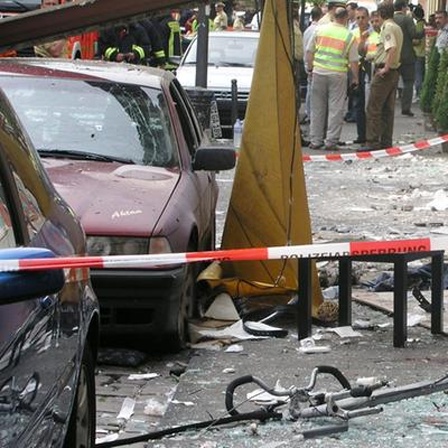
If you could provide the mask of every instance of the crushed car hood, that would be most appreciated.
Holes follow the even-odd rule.
[[[80,219],[87,234],[96,235],[119,234],[141,236],[149,235],[164,209],[179,179],[179,173],[160,168],[112,163],[85,161],[79,161],[43,158],[44,165],[53,183],[58,191],[73,209]]]

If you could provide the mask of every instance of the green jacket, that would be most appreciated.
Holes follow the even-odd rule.
[[[403,34],[403,43],[401,52],[401,56],[400,60],[401,64],[410,64],[415,62],[416,57],[413,44],[413,39],[418,39],[424,37],[424,30],[418,34],[412,17],[402,12],[398,11],[394,14],[393,20],[399,25],[402,30]]]

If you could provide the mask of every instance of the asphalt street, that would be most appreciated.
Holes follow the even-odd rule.
[[[124,439],[160,429],[225,417],[225,387],[236,378],[245,375],[254,375],[273,387],[278,382],[283,388],[307,386],[313,368],[318,365],[336,366],[352,384],[359,378],[373,377],[386,380],[391,387],[422,381],[435,381],[447,373],[448,341],[444,335],[432,335],[428,329],[417,325],[409,328],[406,348],[393,348],[391,315],[354,302],[353,307],[354,329],[359,333],[351,337],[335,333],[331,328],[313,326],[314,343],[323,349],[315,354],[301,353],[294,318],[285,318],[276,324],[288,330],[288,337],[279,339],[273,338],[238,342],[232,351],[227,351],[228,344],[224,344],[217,350],[191,349],[174,356],[148,356],[135,367],[99,364],[97,378],[98,423],[97,428],[98,442],[105,441],[105,437]],[[352,163],[329,162],[305,165],[305,169],[314,237],[318,241],[395,237],[421,235],[435,229],[439,232],[448,225],[444,210],[439,211],[426,207],[435,192],[445,187],[447,157],[438,146],[410,156]],[[260,423],[252,421],[191,431],[148,443],[128,444],[122,446],[223,448],[258,447],[398,447],[445,447],[448,434],[448,398],[442,391],[432,395],[385,405],[383,412],[350,420],[347,431],[319,438],[303,439],[303,431],[341,423],[341,419],[316,419],[296,422],[285,419]],[[401,116],[397,107],[395,129],[396,145],[434,137],[434,133],[426,130],[418,105],[414,105],[415,118]],[[217,232],[221,234],[232,183],[232,173],[219,173],[221,192],[217,215]],[[257,409],[257,405],[247,401],[246,395],[259,387],[252,383],[239,389],[234,403],[245,402],[237,408],[241,413]],[[317,383],[317,390],[336,390],[335,382],[326,374]],[[342,139],[348,142],[356,138],[354,124],[345,124]],[[342,151],[349,152],[358,146],[346,145]]]

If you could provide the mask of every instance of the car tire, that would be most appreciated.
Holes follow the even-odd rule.
[[[70,418],[68,431],[63,448],[93,448],[95,444],[96,416],[95,376],[95,366],[91,348],[86,343],[81,364],[74,404]]]
[[[199,267],[198,263],[185,263],[185,271],[183,284],[179,299],[179,307],[175,324],[175,328],[173,328],[166,339],[164,345],[168,350],[170,352],[176,353],[186,348],[189,341],[189,330],[188,326],[189,322],[194,316],[197,308],[196,299],[197,290],[196,279],[199,271]],[[197,244],[193,242],[190,242],[187,249],[187,252],[193,252],[197,251]]]
[[[196,287],[195,283],[196,275],[196,271],[193,263],[187,263],[185,267],[185,275],[181,294],[179,300],[179,306],[176,323],[176,327],[168,336],[164,344],[169,352],[176,353],[186,348],[189,341],[188,323],[193,316],[195,305],[195,301]]]

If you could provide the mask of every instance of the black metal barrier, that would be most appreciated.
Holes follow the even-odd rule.
[[[339,263],[339,309],[338,322],[340,326],[351,326],[352,320],[352,287],[351,283],[352,273],[352,262],[363,261],[387,263],[393,263],[394,267],[393,318],[393,347],[404,347],[407,339],[407,264],[412,261],[425,258],[431,258],[431,270],[432,274],[431,291],[431,334],[443,334],[443,265],[444,251],[432,251],[430,252],[423,252],[353,256],[351,257],[323,258],[333,260],[337,259]],[[312,332],[312,297],[311,274],[312,258],[298,259],[299,278],[298,299],[298,334],[299,340],[311,336]],[[319,261],[324,260],[319,257]]]
[[[186,91],[195,109],[199,121],[204,130],[210,130],[211,137],[216,138],[221,138],[222,134],[221,126],[219,116],[216,99],[213,91],[198,87],[193,88],[185,88]]]

